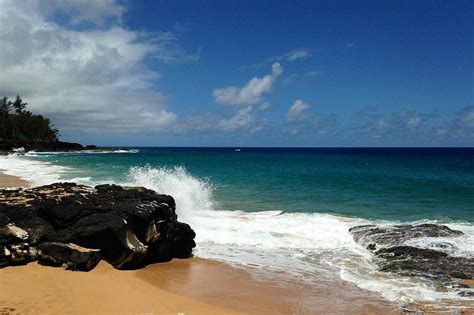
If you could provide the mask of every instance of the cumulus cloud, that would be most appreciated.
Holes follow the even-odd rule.
[[[184,54],[172,33],[145,34],[129,30],[114,22],[98,27],[72,29],[65,25],[58,24],[48,15],[60,11],[70,17],[71,23],[93,20],[120,19],[125,9],[114,1],[0,1],[0,69],[0,95],[13,96],[18,93],[31,104],[31,110],[50,116],[54,124],[62,130],[70,132],[98,131],[102,132],[153,130],[167,130],[177,119],[176,115],[165,108],[165,97],[153,88],[153,82],[160,74],[148,69],[144,64],[145,59],[151,57],[166,59],[178,58]]]
[[[172,126],[171,130],[177,133],[200,132],[206,133],[211,132],[225,132],[246,131],[254,133],[263,129],[267,122],[266,118],[258,119],[255,108],[252,106],[246,106],[248,107],[238,108],[232,115],[219,115],[211,113],[184,117],[179,120],[178,123]]]
[[[380,138],[387,129],[389,125],[386,118],[384,114],[380,114],[375,106],[368,106],[354,114],[352,121],[352,125],[351,130],[356,133],[365,134],[371,137],[376,138]]]
[[[263,96],[271,91],[273,83],[282,74],[283,70],[279,63],[274,63],[272,66],[272,72],[260,78],[256,77],[253,78],[242,87],[227,87],[213,90],[213,95],[217,103],[225,105],[245,106],[254,105],[262,101]]]
[[[289,122],[298,121],[303,120],[307,115],[307,111],[310,107],[308,104],[303,101],[299,99],[293,103],[293,104],[288,111],[286,116],[286,120]]]
[[[450,119],[445,121],[434,127],[436,136],[444,138],[463,139],[470,139],[472,144],[472,139],[474,139],[474,106],[466,106],[459,111]]]
[[[366,137],[381,139],[404,139],[408,141],[422,140],[429,143],[446,139],[468,139],[474,136],[474,107],[468,106],[451,116],[441,116],[430,113],[423,113],[413,110],[402,110],[390,113],[380,113],[376,107],[371,106],[363,109],[354,115],[349,129],[352,133]]]
[[[222,130],[233,130],[241,128],[249,125],[255,121],[255,117],[252,113],[253,106],[249,106],[244,108],[239,109],[236,114],[232,117],[228,119],[223,118],[219,120],[217,127]]]

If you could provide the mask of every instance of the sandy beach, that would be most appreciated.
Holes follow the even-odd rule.
[[[332,290],[318,286],[312,287],[275,281],[264,281],[253,278],[251,274],[239,268],[234,268],[224,263],[193,258],[185,260],[175,260],[169,263],[151,265],[141,270],[121,271],[115,269],[103,261],[91,272],[74,272],[52,267],[48,267],[33,263],[23,266],[10,267],[0,270],[0,313],[5,314],[170,314],[260,314],[266,313],[279,314],[320,314],[325,313],[340,314],[349,312],[355,314],[395,314],[400,313],[388,303],[367,293],[352,287],[336,282]]]
[[[0,168],[0,188],[15,187],[29,187],[30,185],[28,182],[18,177],[5,174]]]

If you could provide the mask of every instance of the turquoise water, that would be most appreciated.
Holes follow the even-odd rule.
[[[251,211],[280,210],[284,212],[331,213],[360,218],[408,221],[423,219],[460,220],[472,222],[474,218],[474,149],[255,149],[242,149],[239,153],[233,149],[219,148],[139,148],[136,154],[69,154],[37,156],[33,158],[69,167],[76,170],[63,175],[63,179],[89,177],[92,182],[126,182],[131,167],[149,166],[155,168],[173,168],[181,165],[191,175],[209,183],[213,189],[213,199],[219,209]]]

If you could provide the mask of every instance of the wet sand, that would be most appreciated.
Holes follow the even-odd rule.
[[[151,265],[144,269],[131,271],[118,271],[103,261],[91,272],[74,272],[52,267],[48,267],[33,263],[24,266],[8,267],[0,270],[0,313],[13,314],[106,314],[237,314],[329,314],[396,314],[400,312],[387,302],[359,289],[336,282],[331,291],[317,285],[313,287],[284,282],[256,280],[244,269],[236,268],[224,263],[193,258],[185,260],[175,260],[169,263]]]
[[[349,283],[342,280],[335,275],[330,278],[322,276],[313,283],[293,280],[284,275],[269,271],[247,267],[236,267],[221,262],[196,258],[184,260],[175,260],[170,263],[150,265],[136,273],[137,277],[174,293],[187,295],[212,304],[246,313],[259,314],[400,314],[399,309],[393,304],[371,292],[363,290]]]
[[[135,276],[136,271],[119,271],[102,261],[92,272],[76,272],[68,271],[58,268],[42,266],[36,263],[31,263],[25,266],[8,267],[0,270],[0,314],[181,314],[237,314],[237,312],[180,295],[174,294]]]
[[[18,177],[5,174],[0,168],[0,188],[17,187],[28,187],[30,186],[28,182]]]

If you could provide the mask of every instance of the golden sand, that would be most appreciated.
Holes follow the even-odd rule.
[[[28,187],[30,186],[28,182],[18,177],[5,174],[0,169],[0,188],[17,187]]]
[[[103,261],[91,272],[75,272],[31,263],[25,266],[8,267],[0,270],[0,313],[11,314],[207,314],[319,314],[323,313],[340,314],[346,313],[359,314],[398,314],[398,310],[384,300],[337,282],[332,290],[317,285],[310,287],[276,281],[264,281],[255,279],[245,270],[223,263],[194,258],[185,260],[175,260],[169,263],[151,265],[143,269],[130,271],[118,271]]]

